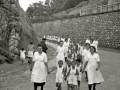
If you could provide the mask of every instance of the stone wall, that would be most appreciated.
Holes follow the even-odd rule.
[[[13,56],[13,55],[17,57],[19,55],[19,51],[22,47],[26,49],[28,44],[29,44],[31,40],[32,41],[37,43],[38,41],[35,33],[33,29],[32,25],[26,15],[22,8],[21,8],[19,4],[19,0],[0,0],[0,56],[2,55],[8,58],[10,57],[8,56]]]
[[[100,14],[85,16],[80,17],[76,18],[61,20],[59,20],[47,22],[37,24],[33,24],[34,28],[36,32],[39,37],[43,37],[43,35],[52,35],[65,36],[69,34],[70,37],[73,37],[77,39],[77,40],[81,40],[84,44],[84,42],[87,37],[88,36],[92,36],[93,38],[97,38],[99,42],[99,45],[104,47],[120,49],[120,13],[119,11],[117,12],[112,12],[108,13]]]

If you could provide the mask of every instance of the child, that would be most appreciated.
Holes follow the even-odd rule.
[[[82,56],[79,54],[78,53],[76,61],[78,61],[82,63]]]
[[[78,88],[80,88],[80,84],[82,76],[82,64],[80,60],[76,60],[76,65],[79,75],[77,76]]]
[[[20,60],[22,61],[22,65],[25,61],[25,52],[26,52],[23,47],[20,51]]]
[[[56,86],[58,89],[56,90],[62,90],[61,85],[63,81],[64,73],[63,61],[61,60],[59,60],[58,63],[57,71],[56,76]]]
[[[68,82],[69,90],[77,90],[77,75],[79,75],[78,71],[76,67],[76,61],[72,61],[72,65],[71,68],[68,73],[67,76],[69,76]]]
[[[70,54],[68,54],[67,62],[70,61],[72,62],[73,60],[72,55]]]
[[[67,66],[65,70],[65,80],[67,80],[67,86],[68,88],[68,83],[69,77],[70,76],[66,77],[68,73],[71,68],[71,61],[69,59],[67,62]]]

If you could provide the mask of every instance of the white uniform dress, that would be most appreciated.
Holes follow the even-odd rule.
[[[56,60],[56,68],[58,65],[58,61],[61,60],[63,61],[63,65],[65,68],[65,55],[64,57],[65,52],[65,48],[63,47],[58,46],[57,49],[58,55],[57,53]]]
[[[62,83],[63,81],[63,76],[64,78],[63,71],[64,67],[62,65],[61,69],[58,65],[57,69],[56,78],[56,83]]]
[[[65,49],[65,57],[69,56],[68,55],[68,52],[69,42],[65,42],[64,41],[63,46]]]
[[[86,56],[87,57],[88,54],[89,56],[90,52],[91,51],[84,49],[82,53],[83,61],[83,62],[82,68],[84,68],[85,63],[87,60]],[[87,65],[85,70],[86,72],[87,70]]]
[[[98,41],[96,40],[94,40],[93,43],[96,49],[97,52],[98,50]]]
[[[78,66],[76,66],[78,71],[79,75],[77,75],[77,80],[81,81],[82,79],[82,72],[80,72],[80,70],[82,66],[81,64]]]
[[[87,57],[88,59],[87,58],[88,62],[87,74],[88,76],[88,84],[97,84],[103,82],[104,82],[104,80],[101,74],[100,70],[96,71],[97,66],[99,65],[96,63],[100,61],[99,55],[96,53],[94,53],[94,55],[89,54]]]
[[[75,66],[75,69],[72,69],[72,66],[71,69],[69,77],[68,84],[77,85],[77,75],[75,75],[76,73],[77,68]]]
[[[31,78],[31,82],[41,83],[46,82],[47,72],[46,66],[45,66],[44,62],[47,62],[47,57],[46,53],[42,52],[42,54],[40,54],[37,52],[34,53],[33,61],[35,62],[33,68]]]

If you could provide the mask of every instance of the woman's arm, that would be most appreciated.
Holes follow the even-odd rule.
[[[97,72],[100,67],[100,62],[96,62],[98,63],[98,68],[97,66],[96,70]]]
[[[100,67],[100,58],[98,54],[97,56],[97,60],[98,68],[97,66],[96,70],[97,72]]]
[[[48,75],[50,73],[49,70],[47,60],[47,55],[45,53],[45,58],[43,59],[45,59],[44,63],[46,67]]]
[[[47,73],[50,74],[48,66],[48,63],[46,62],[44,62],[47,69]]]

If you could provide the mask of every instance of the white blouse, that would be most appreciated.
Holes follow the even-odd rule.
[[[96,53],[92,54],[94,55],[88,54],[87,57],[88,58],[87,61],[92,62],[99,62],[100,60],[99,55]]]
[[[37,52],[35,52],[33,57],[33,61],[35,61],[34,68],[36,69],[40,69],[38,70],[46,68],[44,62],[47,62],[47,57],[46,53],[42,52],[42,54],[40,54]]]

